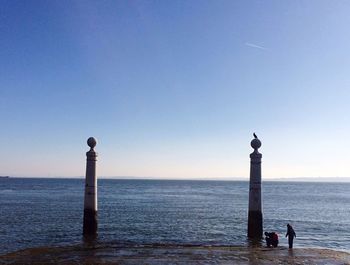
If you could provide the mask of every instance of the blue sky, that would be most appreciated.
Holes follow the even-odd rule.
[[[87,1],[0,1],[0,107],[1,131],[0,174],[19,176],[83,176],[85,169],[86,138],[94,135],[99,141],[96,149],[99,153],[99,176],[148,176],[166,178],[248,178],[250,145],[253,131],[257,133],[262,142],[263,178],[290,177],[348,177],[350,113],[349,109],[350,61],[350,2],[345,1]]]

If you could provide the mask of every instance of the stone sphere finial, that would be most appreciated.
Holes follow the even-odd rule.
[[[254,138],[251,142],[251,147],[255,150],[259,149],[261,146],[261,142],[258,138]]]
[[[96,146],[97,142],[95,138],[93,137],[89,137],[91,138],[88,138],[87,142],[88,146],[92,149]]]

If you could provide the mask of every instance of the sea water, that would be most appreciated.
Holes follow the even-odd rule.
[[[247,220],[249,183],[241,181],[200,181],[178,180],[114,180],[100,179],[98,183],[98,210],[99,232],[97,240],[101,243],[136,244],[235,245],[247,245]],[[0,182],[0,254],[33,247],[72,245],[82,243],[84,179],[76,179],[2,178]],[[285,238],[286,224],[290,223],[296,231],[295,247],[315,247],[350,250],[350,184],[344,183],[266,182],[262,182],[264,231],[276,231],[280,237],[280,245],[288,246]]]

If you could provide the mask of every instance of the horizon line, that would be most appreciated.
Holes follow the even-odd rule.
[[[187,181],[185,180],[194,181],[248,181],[251,179],[248,177],[243,178],[241,177],[219,177],[215,178],[209,177],[210,178],[202,177],[161,177],[145,176],[139,177],[141,176],[101,176],[97,179],[104,179],[127,180],[180,180]],[[285,182],[350,182],[350,177],[286,177],[272,178],[266,177],[268,178],[262,178],[262,181]],[[54,179],[84,179],[86,176],[15,176],[5,175],[1,178],[5,179],[6,177],[11,178],[21,178]]]

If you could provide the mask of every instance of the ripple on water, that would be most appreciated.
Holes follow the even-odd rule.
[[[125,242],[144,243],[223,245],[244,245],[246,241],[248,194],[248,182],[184,181],[100,180],[99,185],[99,237],[102,242],[120,241]],[[5,182],[0,182],[0,240],[3,246],[1,253],[32,247],[45,246],[68,245],[82,240],[83,190],[84,184],[83,180],[51,179],[11,179]],[[286,246],[288,241],[284,238],[286,223],[292,223],[298,236],[294,243],[298,247],[320,247],[350,249],[350,224],[346,221],[350,219],[350,201],[345,193],[350,195],[350,184],[312,184],[263,182],[264,230],[277,232],[280,236],[280,244]]]

